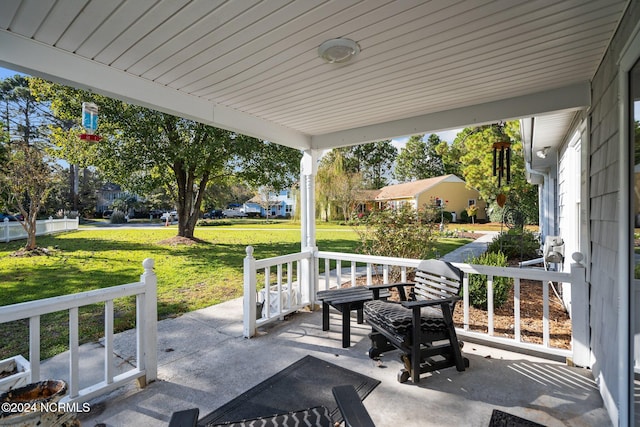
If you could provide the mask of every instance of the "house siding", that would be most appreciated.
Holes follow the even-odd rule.
[[[432,203],[433,199],[438,198],[446,201],[445,207],[445,211],[455,212],[459,219],[461,214],[468,206],[468,201],[473,198],[476,202],[477,209],[477,218],[482,220],[486,218],[486,203],[480,199],[479,191],[467,188],[465,182],[442,182],[436,186],[421,193],[417,197],[417,203],[419,207]]]
[[[627,95],[618,93],[618,62],[623,48],[640,19],[640,2],[631,2],[592,82],[592,107],[590,111],[589,177],[590,193],[590,234],[591,244],[590,311],[591,345],[593,360],[592,369],[612,419],[616,425],[619,403],[619,382],[627,380],[619,378],[618,363],[618,339],[627,339],[619,336],[618,324],[619,302],[626,295],[620,295],[616,284],[618,275],[619,245],[618,230],[628,224],[619,224],[618,199],[626,197],[618,177],[622,159],[626,159],[626,154],[619,151],[619,127],[620,113],[617,97]]]

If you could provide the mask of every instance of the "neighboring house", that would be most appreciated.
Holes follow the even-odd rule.
[[[281,190],[278,194],[270,192],[268,196],[270,206],[269,213],[269,217],[284,217],[288,218],[294,216],[296,203],[294,194],[292,190],[288,189],[289,190]],[[242,210],[249,215],[258,215],[262,217],[267,217],[267,211],[264,207],[266,200],[263,201],[264,196],[257,195],[252,198],[243,204]]]
[[[120,185],[115,184],[111,183],[107,183],[97,190],[96,212],[101,213],[105,211],[110,209],[112,205],[115,200],[120,199],[127,198],[132,196],[131,194],[121,189]],[[136,200],[140,201],[141,199],[138,195],[133,195],[136,199]],[[131,212],[128,213],[133,216],[133,208],[131,208]]]
[[[407,203],[414,208],[421,208],[426,205],[443,207],[444,211],[451,212],[455,220],[459,220],[461,214],[469,205],[474,205],[478,208],[476,218],[480,220],[486,220],[486,202],[480,198],[478,190],[468,188],[465,181],[455,175],[451,174],[411,182],[387,186],[377,191],[372,200],[378,207],[398,208]]]
[[[123,198],[128,197],[128,193],[121,190],[121,188],[118,184],[107,183],[100,188],[97,192],[96,210],[98,213],[102,213],[110,208],[114,201],[114,200]]]

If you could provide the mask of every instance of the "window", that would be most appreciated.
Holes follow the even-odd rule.
[[[474,199],[468,199],[468,206],[472,206],[476,205],[476,200]]]

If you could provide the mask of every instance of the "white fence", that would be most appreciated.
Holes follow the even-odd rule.
[[[122,386],[126,383],[136,379],[141,386],[157,378],[157,279],[153,269],[155,260],[148,258],[143,261],[144,272],[138,282],[112,287],[0,307],[0,324],[23,319],[29,319],[29,359],[31,371],[30,383],[40,381],[40,319],[42,315],[67,310],[69,318],[69,373],[68,394],[62,401],[83,402]],[[79,388],[80,371],[79,342],[79,307],[104,302],[104,373],[102,381],[84,388]],[[115,375],[114,342],[114,299],[136,295],[136,367],[119,375]]]
[[[38,220],[36,226],[36,234],[37,236],[78,229],[79,222],[79,218],[69,219],[66,216],[62,219],[54,219],[50,217],[46,220]],[[7,242],[14,240],[27,239],[27,233],[19,221],[10,221],[7,217],[2,221],[0,221],[0,240]]]
[[[571,358],[578,366],[589,366],[588,292],[584,267],[580,263],[582,254],[575,254],[570,273],[544,271],[540,269],[527,268],[496,267],[458,263],[453,264],[464,272],[463,289],[463,327],[456,329],[460,336],[493,345],[535,352],[552,356]],[[420,260],[330,252],[304,252],[261,260],[252,259],[253,250],[249,246],[244,268],[245,284],[244,328],[246,337],[254,336],[256,327],[280,319],[284,315],[314,301],[315,292],[349,282],[354,287],[359,277],[368,285],[372,284],[373,276],[382,276],[383,283],[389,283],[391,268],[399,270],[401,283],[407,280],[407,270],[417,266]],[[570,284],[572,299],[572,333],[570,350],[552,347],[550,343],[549,292],[550,282]],[[542,288],[542,344],[523,342],[521,333],[522,329],[520,291],[521,279],[537,280]],[[513,337],[496,336],[494,326],[493,283],[497,277],[513,278],[514,288]],[[476,274],[487,276],[487,332],[473,331],[470,324],[469,277]],[[257,285],[256,276],[258,272],[263,273],[265,286],[271,289],[268,298],[280,301],[277,306],[285,306],[281,301],[288,301],[283,294],[293,287],[306,296],[297,304],[283,307],[279,310],[269,310],[256,317]],[[292,281],[290,275],[283,286],[283,271],[291,272],[291,261],[303,266],[297,269],[298,281]],[[275,279],[276,285],[272,284],[271,271],[274,267],[276,272]],[[324,272],[318,275],[319,265],[324,265]]]

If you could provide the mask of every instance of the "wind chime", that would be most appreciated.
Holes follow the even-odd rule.
[[[511,143],[508,137],[504,134],[503,125],[499,124],[497,127],[497,132],[498,140],[493,143],[493,176],[498,178],[498,188],[502,185],[503,178],[506,178],[506,183],[509,184],[511,179]]]
[[[510,140],[504,133],[504,124],[499,124],[495,126],[497,141],[493,143],[493,176],[498,178],[498,188],[501,187],[503,178],[505,178],[508,185],[511,179],[511,144]],[[504,206],[507,197],[502,193],[497,196],[497,202],[500,207]]]

